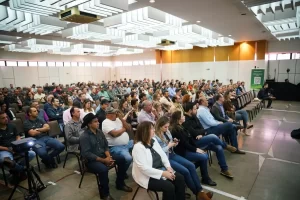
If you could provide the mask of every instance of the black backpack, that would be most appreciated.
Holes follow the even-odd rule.
[[[293,130],[291,133],[291,137],[295,139],[300,139],[300,129],[295,129],[297,130]]]

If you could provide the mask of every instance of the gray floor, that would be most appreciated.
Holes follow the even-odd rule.
[[[235,155],[225,152],[228,165],[231,171],[235,176],[234,180],[229,180],[219,175],[219,169],[215,156],[213,156],[213,164],[209,169],[209,173],[212,179],[218,183],[218,187],[206,187],[206,189],[214,190],[214,200],[246,199],[253,200],[299,200],[300,196],[298,192],[300,181],[300,141],[295,140],[290,137],[290,133],[293,129],[300,128],[300,102],[283,102],[275,101],[272,110],[262,110],[252,123],[254,127],[251,131],[252,135],[248,137],[244,136],[239,136],[239,143],[243,149],[247,151],[247,155]],[[81,199],[90,200],[99,199],[95,178],[93,174],[88,174],[84,177],[82,188],[78,188],[80,177],[81,176],[73,172],[78,168],[76,159],[72,158],[68,160],[65,170],[60,163],[58,170],[43,170],[40,175],[45,184],[51,181],[56,183],[56,185],[50,185],[43,191],[40,194],[41,199],[52,200],[68,199],[73,200]],[[129,193],[120,192],[114,188],[115,172],[111,169],[110,176],[110,181],[111,195],[117,199],[132,199],[133,193]],[[3,185],[3,181],[0,181],[0,199],[7,199],[11,190]],[[145,190],[140,190],[136,198],[138,200],[154,199],[150,192],[150,197]],[[136,189],[136,185],[131,178],[131,168],[129,171],[130,178],[126,181],[128,185]],[[22,193],[16,192],[13,199],[22,199]],[[64,158],[64,154],[60,157]]]

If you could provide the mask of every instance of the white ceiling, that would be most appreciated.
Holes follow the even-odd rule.
[[[241,3],[241,0],[156,0],[155,3],[150,3],[149,0],[137,0],[137,2],[133,4],[129,5],[129,9],[132,10],[143,7],[148,6],[154,7],[163,11],[179,17],[195,25],[198,20],[202,21],[199,25],[221,34],[225,36],[232,35],[231,37],[236,41],[266,40],[271,40],[276,39],[256,18],[253,12],[249,10],[246,6]],[[240,15],[244,13],[247,15]]]

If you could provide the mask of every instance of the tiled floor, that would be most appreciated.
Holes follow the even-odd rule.
[[[290,137],[290,133],[293,129],[300,128],[300,102],[280,102],[278,101],[273,103],[273,109],[261,111],[252,123],[254,127],[251,131],[252,135],[248,137],[242,136],[239,140],[242,145],[242,149],[247,151],[247,155],[235,155],[225,152],[228,165],[231,171],[235,176],[234,180],[229,180],[218,174],[220,170],[214,155],[213,159],[213,164],[209,169],[209,173],[212,179],[218,183],[217,187],[212,187],[215,191],[214,200],[246,199],[251,200],[299,200],[300,196],[298,193],[300,182],[300,141],[295,140]],[[77,188],[81,177],[73,171],[78,168],[76,158],[70,158],[64,170],[61,163],[58,169],[48,171],[44,170],[39,174],[46,185],[50,181],[55,182],[57,185],[50,185],[43,191],[39,194],[42,200],[59,200],[63,199],[78,200],[94,200],[99,199],[99,196],[94,175],[88,173],[85,177],[81,189]],[[114,188],[115,172],[111,169],[110,176],[110,181],[111,194],[116,199],[127,200],[132,199],[133,193],[126,193],[120,192]],[[0,184],[0,199],[7,199],[11,190]],[[150,197],[145,190],[140,190],[136,198],[138,200],[155,199]],[[130,177],[127,184],[135,189],[137,186]],[[13,199],[22,199],[22,193],[16,192]],[[131,169],[127,173],[131,176]],[[64,158],[64,154],[60,157]]]

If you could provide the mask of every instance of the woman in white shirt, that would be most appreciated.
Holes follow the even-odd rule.
[[[91,101],[89,99],[85,99],[83,103],[84,116],[89,113],[93,113],[95,116],[95,112],[93,108],[92,109]]]
[[[146,189],[163,192],[163,200],[185,200],[185,187],[183,187],[185,184],[184,177],[180,174],[172,169],[169,162],[168,158],[154,137],[154,132],[153,123],[146,121],[139,124],[135,137],[135,144],[132,153],[133,161],[132,174],[135,181],[141,186]]]

